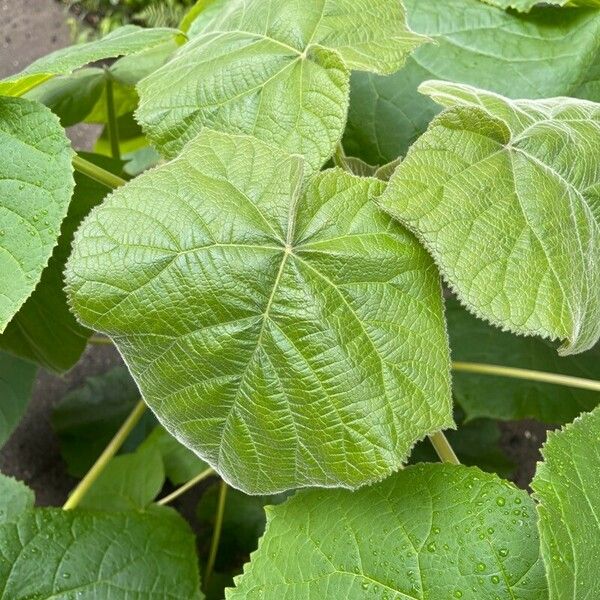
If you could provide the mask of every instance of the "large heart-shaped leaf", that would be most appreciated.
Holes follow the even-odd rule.
[[[340,490],[300,492],[280,506],[268,508],[266,532],[243,575],[237,579],[237,587],[226,594],[228,600],[259,598],[266,600],[301,598],[305,600],[341,599],[356,600],[368,597],[404,600],[421,598],[438,599],[492,600],[498,598],[518,598],[522,600],[544,600],[547,595],[533,503],[526,493],[497,477],[472,468],[430,464],[411,467],[379,484],[353,492]]]
[[[24,99],[0,97],[0,272],[2,277],[0,292],[0,334],[4,331],[11,319],[35,288],[58,240],[61,223],[66,215],[74,186],[71,161],[73,154],[70,144],[57,118],[44,105]]]
[[[265,0],[233,0],[162,68],[141,82],[138,87],[141,100],[137,115],[149,137],[166,156],[173,156],[204,127],[235,133],[251,134],[291,152],[302,153],[314,168],[320,167],[331,154],[344,129],[348,99],[349,69],[358,69],[390,74],[401,67],[408,53],[426,40],[406,28],[403,8],[399,0],[324,0],[320,2]]]
[[[436,43],[421,46],[408,59],[403,69],[388,77],[365,73],[352,74],[349,119],[344,138],[344,146],[348,153],[362,158],[372,164],[382,164],[403,155],[439,110],[435,102],[417,92],[418,85],[427,79],[442,79],[471,85],[493,91],[512,98],[544,98],[564,95],[600,101],[600,10],[546,8],[527,15],[495,9],[476,0],[405,0],[409,28],[434,39]]]
[[[181,34],[177,30],[166,28],[147,29],[132,25],[127,25],[114,31],[102,39],[83,44],[79,44],[58,50],[35,61],[23,71],[0,81],[0,95],[9,96],[19,96],[57,75],[66,75],[90,63],[109,58],[133,54],[162,44]]]
[[[435,119],[426,133],[415,143],[393,177],[380,205],[415,232],[433,255],[442,272],[463,303],[475,314],[514,332],[565,341],[559,352],[568,355],[590,349],[600,337],[600,161],[600,104],[564,98],[535,101],[515,101],[467,86],[442,82],[427,82],[419,89],[450,109]]]
[[[30,399],[33,385],[37,371],[36,367],[29,362],[0,351],[0,447],[5,443],[25,412]]]
[[[592,391],[534,381],[455,371],[453,375],[453,396],[465,412],[468,420],[484,417],[508,420],[532,418],[556,425],[571,421],[582,412],[591,410],[600,403],[600,394]],[[453,360],[482,363],[543,371],[596,380],[600,380],[600,343],[587,352],[575,356],[559,357],[556,352],[556,344],[539,338],[516,336],[492,326],[468,313],[455,299],[446,301],[446,312]]]
[[[385,181],[355,177],[336,169],[312,177],[301,190],[302,159],[282,157],[278,151],[252,138],[206,131],[189,144],[179,158],[128,183],[92,212],[79,230],[67,271],[67,284],[73,308],[85,324],[110,335],[124,356],[144,397],[168,430],[213,466],[233,485],[253,493],[270,493],[297,486],[358,486],[396,471],[417,439],[452,424],[448,353],[439,282],[434,265],[414,237],[378,210],[372,200],[385,189]]]
[[[26,487],[5,477],[0,477],[0,564],[0,597],[13,600],[68,598],[104,598],[114,600],[129,600],[136,598],[147,600],[183,599],[201,600],[194,538],[184,520],[171,509],[156,509],[150,514],[135,512],[112,513],[84,510],[32,509],[33,495]]]
[[[538,464],[538,468],[532,484],[540,518],[540,531],[542,554],[546,566],[551,600],[576,599],[591,599],[600,597],[600,580],[597,572],[600,561],[600,408],[585,414],[558,432],[551,432],[542,451],[544,462]]]

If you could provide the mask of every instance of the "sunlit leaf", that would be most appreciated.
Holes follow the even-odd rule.
[[[412,230],[431,252],[446,280],[469,310],[496,325],[514,332],[562,341],[561,354],[574,354],[591,348],[600,337],[600,179],[600,104],[575,99],[513,100],[464,85],[428,81],[419,88],[448,109],[434,120],[427,131],[413,146],[395,172],[380,205]]]
[[[282,157],[278,151],[254,139],[206,131],[189,144],[179,158],[141,176],[119,189],[91,214],[80,229],[66,273],[72,307],[86,325],[108,334],[120,349],[144,397],[166,428],[238,488],[255,493],[270,493],[305,485],[356,487],[396,471],[417,439],[452,424],[448,353],[439,282],[434,265],[413,237],[378,209],[373,201],[387,185],[382,180],[358,178],[338,170],[323,172],[301,185],[302,159]]]

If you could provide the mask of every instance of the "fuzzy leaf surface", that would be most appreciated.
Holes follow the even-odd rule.
[[[18,519],[0,526],[0,597],[15,600],[80,598],[84,599],[109,598],[113,600],[178,600],[182,599],[201,600],[194,538],[184,520],[167,508],[152,515],[140,513],[110,513],[82,510],[36,509],[24,512]]]
[[[205,25],[199,34],[181,48],[171,61],[139,84],[140,102],[137,117],[152,142],[168,157],[172,157],[204,127],[239,134],[249,134],[276,145],[288,152],[303,154],[314,169],[318,169],[331,155],[345,125],[349,88],[349,68],[390,74],[400,68],[408,54],[425,40],[406,28],[403,6],[398,0],[323,0],[319,2],[264,0],[234,0]]]
[[[303,159],[287,156],[253,138],[206,131],[188,145],[180,157],[124,185],[91,214],[79,230],[67,271],[67,286],[73,308],[83,322],[109,335],[120,349],[144,397],[166,429],[215,468],[232,485],[251,493],[272,493],[299,486],[357,486],[380,478],[398,469],[415,441],[452,423],[449,383],[449,362],[439,282],[434,265],[414,237],[377,208],[372,200],[384,190],[386,183],[333,170],[312,177],[301,186]]]
[[[383,164],[405,154],[408,148],[425,130],[429,122],[439,111],[439,106],[431,99],[418,93],[417,88],[424,80],[441,79],[472,85],[514,98],[542,98],[568,95],[600,102],[600,10],[547,8],[526,15],[496,9],[476,0],[404,0],[409,28],[433,39],[436,44],[424,44],[408,57],[404,68],[389,77],[357,72],[352,74],[348,125],[345,132],[344,145],[349,154],[359,157],[372,164]]]
[[[96,40],[83,44],[78,44],[58,50],[35,61],[20,73],[11,76],[0,81],[0,96],[19,96],[57,75],[68,75],[77,69],[90,63],[110,58],[138,53],[149,48],[161,45],[174,38],[179,34],[178,30],[166,28],[157,28],[147,29],[133,25],[127,25],[112,32],[100,40]]]
[[[463,85],[432,81],[422,84],[420,90],[448,109],[433,121],[426,133],[415,143],[391,180],[380,205],[414,232],[431,252],[443,275],[467,309],[494,324],[517,333],[563,341],[559,354],[574,354],[592,348],[600,336],[600,165],[597,158],[600,147],[600,104],[567,98],[518,101]]]
[[[7,325],[36,287],[57,242],[62,221],[66,215],[74,186],[70,143],[56,116],[41,104],[24,99],[0,97],[0,272],[2,276],[0,295],[0,334],[4,331]]]
[[[533,503],[526,493],[493,475],[485,474],[476,468],[424,464],[408,468],[379,484],[354,492],[338,490],[300,492],[280,506],[267,509],[267,529],[243,575],[236,579],[237,587],[226,594],[227,600],[302,598],[306,600],[329,598],[361,599],[368,595],[393,600],[459,598],[466,600],[493,600],[497,598],[518,598],[522,600],[544,600],[547,595]]]
[[[453,395],[465,412],[467,420],[489,417],[493,419],[512,420],[531,418],[555,425],[570,422],[581,413],[592,409],[600,403],[600,394],[592,391],[538,382],[455,371],[453,375]],[[446,312],[453,360],[482,363],[550,372],[600,381],[600,344],[584,353],[573,356],[561,357],[556,354],[556,344],[539,338],[517,336],[500,330],[473,316],[455,300],[446,300]]]
[[[583,415],[557,432],[551,432],[542,450],[544,461],[538,464],[538,468],[532,484],[540,518],[540,531],[542,554],[546,567],[550,591],[550,600],[562,600],[566,598],[581,600],[591,600],[600,596],[600,581],[596,570],[600,562],[600,409],[596,408],[593,412]]]
[[[0,447],[6,442],[24,414],[30,399],[33,386],[37,372],[35,365],[6,353],[0,350]]]

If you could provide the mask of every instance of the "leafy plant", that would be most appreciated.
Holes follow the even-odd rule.
[[[99,40],[53,53],[0,83],[0,264],[4,285],[0,299],[0,438],[5,441],[25,410],[38,365],[62,373],[74,365],[88,343],[115,345],[127,363],[72,390],[56,407],[52,420],[68,470],[80,480],[62,509],[34,507],[34,492],[16,480],[0,477],[0,589],[2,598],[299,598],[425,598],[553,600],[600,597],[595,567],[600,559],[599,401],[598,346],[600,335],[600,8],[597,3],[481,2],[477,0],[406,0],[349,1],[199,0],[175,29],[126,26]],[[504,479],[511,466],[497,449],[498,421],[528,418],[565,427],[550,434],[529,495]],[[86,120],[104,126],[94,153],[73,152],[63,128]],[[198,556],[191,529],[170,505],[198,483],[204,490],[198,506]]]

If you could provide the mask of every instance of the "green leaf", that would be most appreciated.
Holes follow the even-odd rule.
[[[180,485],[192,479],[203,471],[208,470],[208,465],[200,459],[194,453],[179,442],[161,426],[155,428],[142,444],[140,449],[147,447],[156,448],[162,458],[165,474],[173,485]]]
[[[126,367],[116,367],[101,376],[89,377],[83,385],[66,395],[54,409],[52,417],[52,425],[59,438],[61,453],[66,463],[70,474],[81,477],[86,473],[138,402],[140,394]],[[148,412],[136,427],[123,447],[125,451],[135,449],[145,437],[148,430],[156,423]]]
[[[18,520],[0,526],[0,596],[12,600],[27,600],[33,598],[104,598],[112,600],[129,600],[136,598],[147,600],[186,599],[199,600],[203,597],[199,590],[199,579],[194,538],[185,522],[173,511],[164,510],[157,514],[129,513],[108,513],[80,510],[36,509],[25,512]]]
[[[410,467],[380,484],[353,492],[338,490],[300,492],[281,506],[268,509],[267,530],[243,576],[237,579],[237,587],[226,594],[227,600],[258,598],[265,600],[343,598],[357,600],[367,596],[402,600],[410,598],[452,599],[456,598],[542,600],[547,597],[542,561],[540,557],[534,505],[527,494],[495,476],[482,473],[479,469],[438,464]]]
[[[6,442],[24,414],[30,399],[33,386],[37,372],[36,366],[28,362],[0,351],[0,447]]]
[[[456,400],[465,411],[468,420],[484,417],[508,420],[532,418],[551,424],[561,424],[571,421],[582,412],[592,410],[600,401],[600,395],[596,392],[538,382],[454,371],[453,376],[453,393]],[[583,354],[560,358],[556,353],[556,344],[537,338],[516,336],[493,327],[469,314],[455,299],[446,301],[446,310],[453,360],[482,363],[544,371],[578,377],[600,380],[600,344]]]
[[[585,414],[558,432],[550,432],[542,451],[544,462],[538,464],[538,468],[532,484],[540,518],[540,531],[542,554],[546,567],[551,600],[561,600],[565,598],[590,599],[600,597],[600,580],[597,572],[600,561],[600,521],[598,513],[600,502],[600,409],[596,408],[593,412]]]
[[[427,82],[419,89],[449,109],[436,118],[423,136],[414,145],[396,171],[380,205],[409,228],[421,239],[436,261],[442,273],[465,306],[480,317],[513,332],[564,341],[558,353],[568,355],[591,349],[600,336],[600,175],[597,158],[600,147],[600,104],[565,98],[536,101],[515,101],[467,86],[442,82]]]
[[[195,36],[202,32],[213,19],[215,19],[224,8],[225,4],[230,0],[197,0],[193,7],[191,8],[182,20],[179,27],[181,31],[185,32],[190,38]]]
[[[4,331],[9,322],[33,291],[37,284],[57,242],[60,226],[67,212],[73,189],[72,151],[68,140],[56,117],[41,104],[22,99],[0,97],[0,272],[2,276],[2,293],[0,297],[0,334]]]
[[[21,95],[57,75],[67,75],[79,68],[93,62],[110,58],[137,53],[162,44],[174,38],[179,34],[178,30],[165,28],[145,29],[131,24],[118,29],[101,39],[83,44],[79,44],[58,50],[39,59],[34,62],[22,72],[0,81],[0,95],[11,96]]]
[[[100,203],[109,190],[102,185],[76,172],[75,177],[75,189],[68,209],[68,213],[61,226],[61,232],[57,244],[36,288],[8,325],[0,338],[0,347],[55,372],[63,372],[71,368],[79,359],[86,346],[91,332],[77,322],[68,307],[64,287],[63,271],[70,252],[74,232],[92,207]],[[102,156],[85,153],[79,153],[86,159],[113,173],[120,174],[122,169],[122,163]]]
[[[132,112],[137,106],[139,98],[134,87],[139,81],[164,64],[177,47],[173,40],[158,45],[132,55],[123,57],[109,67],[102,68],[90,67],[79,70],[72,74],[50,79],[27,93],[25,97],[38,101],[49,107],[60,118],[62,126],[67,127],[83,121],[90,123],[106,123],[108,119],[106,104],[106,87],[108,79],[112,79],[115,113],[119,117]]]
[[[23,513],[33,508],[35,500],[34,492],[20,481],[4,475],[0,473],[0,527],[5,523],[14,521]]]
[[[407,30],[400,0],[327,0],[308,6],[304,1],[282,2],[275,0],[236,0],[207,24],[202,32],[181,48],[172,60],[139,84],[140,102],[137,116],[149,138],[167,157],[174,157],[189,140],[205,127],[233,133],[252,134],[289,152],[303,154],[314,169],[318,169],[330,156],[344,129],[348,99],[349,68],[390,74],[400,68],[408,54],[426,39]]]
[[[166,428],[238,488],[253,493],[271,493],[298,486],[358,486],[397,471],[416,440],[452,425],[448,352],[438,276],[432,262],[413,237],[376,208],[372,201],[387,185],[379,180],[358,178],[338,170],[323,172],[300,186],[303,162],[299,157],[288,157],[253,138],[205,131],[190,143],[178,159],[144,174],[115,192],[81,225],[67,270],[67,284],[72,305],[82,322],[111,336],[123,355],[146,400]]]
[[[427,79],[440,79],[473,85],[513,98],[541,98],[570,95],[600,102],[600,10],[546,8],[527,15],[495,9],[475,0],[404,0],[410,28],[434,39],[436,43],[421,46],[407,60],[405,67],[389,78],[363,72],[352,74],[349,119],[344,139],[344,146],[348,152],[372,164],[382,164],[403,155],[439,110],[435,102],[417,92],[418,85]]]
[[[113,511],[144,510],[157,497],[163,486],[165,477],[163,462],[159,450],[155,447],[147,445],[142,445],[135,452],[118,456],[111,460],[78,504],[82,508]]]
[[[504,9],[514,9],[520,12],[529,12],[536,7],[546,5],[550,5],[562,7],[566,6],[571,7],[575,6],[600,8],[600,0],[520,0],[479,0],[493,6]]]

